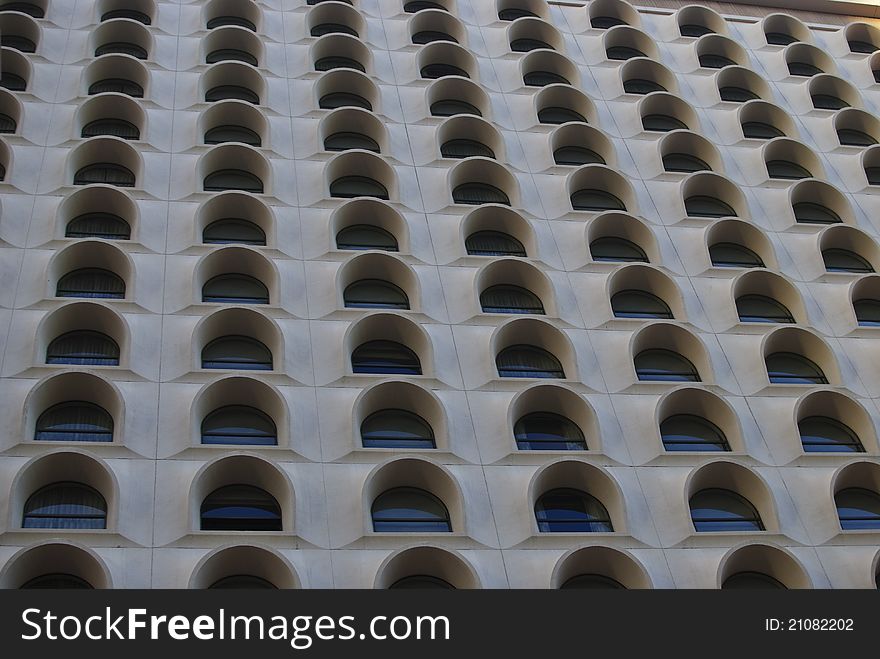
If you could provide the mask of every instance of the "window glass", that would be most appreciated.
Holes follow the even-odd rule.
[[[496,361],[499,377],[528,378],[565,378],[565,374],[561,364],[556,357],[544,349],[528,345],[514,345],[504,349],[496,356]]]
[[[84,126],[81,133],[81,137],[86,138],[101,136],[115,136],[123,139],[136,140],[140,139],[140,132],[139,128],[130,122],[121,119],[111,118],[104,118],[89,123]]]
[[[352,198],[362,196],[369,196],[387,200],[389,197],[387,189],[377,181],[371,178],[364,176],[352,175],[338,178],[330,185],[330,193],[332,197],[343,198]]]
[[[822,371],[815,363],[800,355],[786,352],[778,352],[767,356],[765,361],[770,382],[782,384],[829,384]]]
[[[385,340],[373,340],[360,345],[353,352],[351,357],[353,372],[358,373],[387,374],[422,375],[422,371],[419,358],[413,351],[397,342]]]
[[[763,531],[764,527],[759,514],[752,504],[742,496],[729,490],[716,488],[700,490],[690,498],[691,516],[696,532]]]
[[[107,270],[96,268],[83,268],[68,273],[59,279],[56,290],[56,296],[61,297],[120,299],[125,298],[125,283],[118,275]]]
[[[273,360],[271,351],[260,341],[244,336],[232,336],[221,337],[212,341],[206,345],[202,352],[202,368],[207,369],[269,370],[273,369]]]
[[[745,268],[758,267],[766,267],[759,255],[747,247],[736,243],[720,242],[710,246],[709,251],[712,264],[717,267],[741,267]]]
[[[452,528],[447,508],[440,499],[427,491],[411,487],[398,487],[380,494],[375,500],[371,509],[373,525],[373,530],[378,532],[451,532]]]
[[[826,269],[829,272],[862,273],[873,273],[874,269],[868,261],[851,250],[836,248],[830,248],[822,251],[822,254]]]
[[[365,448],[417,449],[431,449],[436,448],[434,434],[429,424],[421,417],[409,411],[398,409],[384,409],[371,414],[361,423],[361,433],[362,443]]]
[[[625,204],[617,197],[611,193],[603,190],[593,189],[583,189],[577,191],[571,195],[571,202],[574,210],[600,211],[613,210],[626,210]]]
[[[389,282],[378,279],[362,279],[347,286],[343,295],[345,306],[349,308],[388,309],[409,309],[410,305],[406,293],[399,287]]]
[[[230,142],[238,142],[257,147],[262,146],[262,141],[260,135],[249,128],[238,125],[220,125],[210,129],[205,133],[204,140],[206,144],[218,144]]]
[[[101,407],[93,403],[82,401],[69,401],[54,405],[42,413],[36,423],[34,441],[48,441],[111,442],[113,438],[114,421],[111,415]]]
[[[677,118],[671,116],[659,114],[649,114],[642,117],[643,130],[657,132],[669,132],[673,130],[680,130],[688,129],[687,124]]]
[[[337,248],[341,250],[369,250],[374,249],[394,252],[398,252],[398,243],[394,236],[383,228],[363,224],[346,227],[339,231],[336,238]]]
[[[660,433],[665,450],[672,452],[685,451],[718,452],[731,451],[730,445],[721,429],[702,417],[690,414],[676,414],[665,419],[660,425]]]
[[[208,414],[201,423],[201,444],[239,445],[260,446],[277,445],[277,430],[274,422],[267,414],[253,407],[241,405],[229,405],[215,410]]]
[[[640,381],[695,382],[702,381],[694,365],[688,360],[676,352],[663,349],[650,349],[641,352],[634,359],[637,376]]]
[[[873,491],[862,488],[848,488],[837,492],[835,496],[835,502],[841,527],[844,530],[880,530],[880,495]]]
[[[91,487],[80,483],[70,482],[61,482],[49,485],[39,490],[30,497],[25,504],[22,524],[23,528],[60,529],[106,529],[107,506],[103,496]]]
[[[520,241],[506,233],[495,231],[476,231],[466,238],[466,248],[469,255],[495,256],[512,256],[523,257],[527,256],[525,248]]]
[[[115,366],[119,365],[119,346],[106,335],[96,331],[80,330],[66,333],[53,340],[47,347],[46,364],[65,364]]]
[[[204,184],[205,191],[215,191],[238,190],[260,194],[264,192],[263,184],[259,177],[252,173],[243,170],[235,169],[222,169],[214,172],[205,177]]]
[[[788,309],[781,303],[767,296],[752,294],[747,294],[736,299],[736,308],[741,322],[768,323],[795,323],[794,318]]]
[[[533,314],[544,314],[545,310],[541,301],[535,294],[525,288],[513,285],[502,284],[489,287],[480,294],[480,301],[483,313]]]
[[[202,302],[237,304],[269,304],[270,300],[268,288],[257,279],[249,275],[238,273],[226,273],[212,278],[205,283],[202,290]]]
[[[215,221],[206,226],[203,232],[203,242],[207,244],[235,244],[266,245],[266,234],[259,226],[248,220],[236,218],[223,218]]]
[[[799,433],[804,452],[829,453],[841,452],[864,452],[864,448],[858,436],[851,428],[837,420],[829,417],[817,416],[811,416],[800,420],[798,424]]]
[[[536,521],[540,532],[576,533],[581,532],[613,532],[613,526],[607,510],[596,498],[582,491],[569,488],[559,488],[544,493],[535,504]]]
[[[246,531],[261,532],[282,530],[281,509],[275,498],[263,489],[254,486],[238,484],[225,486],[214,491],[206,497],[201,506],[200,517],[202,530],[219,531]]]
[[[324,148],[328,151],[341,151],[353,149],[361,149],[379,153],[380,151],[380,145],[372,138],[361,133],[353,132],[337,132],[326,137],[324,141]]]
[[[673,319],[674,315],[668,305],[659,297],[645,291],[637,290],[624,290],[613,295],[611,299],[611,306],[615,317],[626,318],[651,319],[655,318],[664,319]]]
[[[453,189],[453,199],[455,203],[475,205],[490,203],[494,203],[510,205],[510,200],[506,193],[500,189],[489,184],[481,183],[465,183]]]
[[[533,412],[523,416],[514,424],[514,436],[519,450],[587,450],[588,448],[582,431],[575,423],[566,417],[552,412]]]
[[[112,163],[97,163],[81,168],[76,174],[74,178],[74,185],[107,184],[123,187],[133,187],[135,184],[135,175],[128,169],[124,166]]]
[[[649,262],[648,256],[642,248],[630,240],[618,237],[601,237],[594,240],[590,243],[590,250],[593,260],[599,262]]]

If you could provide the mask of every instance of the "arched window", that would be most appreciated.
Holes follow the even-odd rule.
[[[119,276],[108,270],[96,268],[83,268],[68,273],[59,279],[56,290],[56,297],[121,299],[125,298],[125,283]]]
[[[27,86],[27,81],[22,77],[16,74],[6,71],[0,73],[0,86],[11,91],[25,91]]]
[[[586,492],[569,488],[557,488],[549,491],[541,495],[535,505],[535,514],[539,531],[544,533],[613,532],[613,526],[608,511],[600,501]]]
[[[210,279],[202,287],[202,302],[210,302],[232,304],[269,304],[270,300],[268,288],[260,281],[254,277],[240,273],[229,273],[216,276]]]
[[[876,52],[878,50],[878,46],[868,42],[860,40],[849,40],[848,43],[851,52],[859,54],[868,54]]]
[[[115,341],[103,333],[87,330],[79,330],[66,333],[53,340],[47,348],[46,364],[61,364],[84,365],[119,366],[119,348]]]
[[[880,185],[880,167],[866,167],[865,170],[866,177],[869,185]]]
[[[581,574],[570,578],[560,586],[560,589],[594,589],[599,590],[622,589],[627,589],[624,585],[617,581],[609,577],[598,574]]]
[[[527,257],[526,249],[521,242],[512,236],[504,232],[487,230],[474,232],[467,237],[465,241],[466,250],[469,255],[494,256],[506,256]]]
[[[854,252],[850,250],[839,248],[829,248],[821,251],[827,272],[862,273],[873,273],[874,269],[868,261]]]
[[[812,177],[811,172],[799,164],[790,161],[782,160],[773,160],[766,163],[769,177],[773,179],[778,179],[797,180]]]
[[[601,155],[589,148],[580,146],[564,146],[555,150],[553,154],[556,164],[561,165],[578,166],[586,164],[606,164],[605,160]]]
[[[738,297],[735,302],[740,322],[767,323],[795,323],[794,318],[788,309],[781,303],[771,297],[755,294],[749,294]]]
[[[419,359],[415,352],[398,342],[385,340],[374,340],[362,344],[353,351],[351,357],[353,373],[388,374],[421,375],[422,371]]]
[[[633,359],[638,379],[642,381],[690,382],[697,382],[702,381],[696,368],[688,359],[673,351],[664,349],[649,349],[641,352]]]
[[[691,451],[708,452],[724,452],[732,450],[722,430],[705,418],[690,414],[677,414],[668,417],[660,423],[660,433],[665,450],[671,452]]]
[[[554,49],[551,45],[539,39],[531,38],[518,38],[510,42],[511,51],[516,52],[528,52],[539,49]]]
[[[626,206],[618,197],[611,193],[603,190],[595,189],[582,189],[575,192],[571,195],[571,203],[574,210],[580,210],[600,212],[610,210],[617,210],[626,211]]]
[[[146,14],[140,11],[131,9],[116,9],[105,12],[101,17],[102,22],[109,20],[120,18],[126,18],[140,22],[145,25],[151,25],[151,18]]]
[[[777,352],[767,356],[765,360],[770,383],[787,384],[829,384],[820,367],[810,360],[798,354],[787,352]]]
[[[659,83],[653,80],[634,78],[624,81],[623,86],[626,93],[641,95],[646,95],[655,92],[663,92],[667,91],[665,87]]]
[[[502,284],[488,287],[479,295],[483,313],[535,314],[546,314],[540,298],[526,288],[513,285]]]
[[[572,109],[558,106],[549,106],[541,109],[537,112],[537,116],[540,123],[547,124],[559,125],[570,122],[588,123],[587,119],[580,113]]]
[[[81,133],[81,137],[86,138],[101,136],[113,136],[130,140],[140,140],[140,131],[138,127],[132,123],[123,119],[113,118],[103,118],[89,123],[84,126]]]
[[[525,415],[516,421],[514,428],[514,436],[519,450],[589,450],[583,433],[576,423],[564,416],[550,412],[534,412]]]
[[[782,137],[786,135],[782,130],[768,123],[755,121],[742,122],[743,133],[745,138],[767,140],[777,137]]]
[[[201,444],[264,446],[272,446],[277,445],[277,428],[272,418],[260,410],[253,407],[241,405],[229,405],[210,412],[201,423]]]
[[[831,224],[843,222],[839,215],[830,209],[823,205],[811,202],[798,202],[792,205],[795,216],[796,222],[800,223],[821,224]]]
[[[266,234],[259,226],[248,220],[236,218],[224,218],[212,222],[204,228],[202,239],[205,244],[235,244],[266,245]]]
[[[0,113],[0,134],[12,134],[16,132],[17,128],[17,124],[15,120],[10,116],[4,113]]]
[[[318,37],[330,34],[345,34],[356,37],[359,36],[358,32],[350,26],[339,23],[322,23],[312,27],[310,31],[311,36]]]
[[[30,39],[20,35],[9,34],[0,36],[0,44],[4,47],[15,49],[25,53],[34,53],[36,50],[36,44]]]
[[[252,31],[256,31],[256,25],[251,21],[245,18],[238,16],[230,16],[228,15],[215,17],[209,20],[206,25],[206,28],[210,30],[220,27],[231,26],[243,27]]]
[[[592,27],[598,29],[609,29],[609,28],[621,25],[628,25],[625,21],[615,16],[597,16],[591,18],[590,22]]]
[[[824,453],[828,452],[835,453],[845,452],[850,453],[861,453],[865,450],[857,434],[848,426],[833,418],[822,416],[811,416],[800,420],[797,425],[803,450],[807,452]]]
[[[140,59],[147,59],[148,55],[147,50],[138,45],[127,42],[111,42],[98,46],[95,51],[95,57],[110,54],[122,54],[131,56]]]
[[[393,252],[399,251],[397,240],[392,234],[384,229],[371,225],[359,224],[346,227],[337,233],[336,239],[337,249],[344,250],[379,250]]]
[[[719,93],[722,101],[741,103],[761,98],[756,93],[748,89],[735,86],[727,86],[719,88]]]
[[[442,579],[429,575],[411,575],[403,578],[395,582],[388,587],[390,589],[416,589],[423,590],[456,589],[453,585]]]
[[[240,575],[231,575],[220,579],[209,586],[208,589],[249,589],[267,590],[278,589],[275,585],[268,581],[260,577],[242,574]]]
[[[206,102],[215,102],[225,100],[241,100],[256,105],[260,103],[259,95],[255,92],[245,87],[238,85],[220,85],[212,88],[206,92],[205,99]]]
[[[119,93],[136,98],[142,98],[144,95],[144,88],[139,84],[130,80],[119,78],[105,78],[94,83],[89,87],[88,94],[93,95],[104,93]]]
[[[324,148],[328,151],[342,151],[354,149],[361,149],[379,153],[380,151],[380,146],[377,141],[370,137],[361,133],[344,131],[331,134],[324,139]]]
[[[83,167],[76,173],[73,181],[74,185],[107,184],[114,185],[120,187],[133,187],[135,184],[135,176],[133,172],[127,168],[121,165],[113,163],[97,163]]]
[[[206,64],[212,64],[225,61],[234,61],[243,62],[254,66],[258,66],[258,61],[256,57],[250,53],[240,49],[230,48],[222,48],[210,52],[206,57]]]
[[[404,4],[404,11],[408,13],[416,13],[423,10],[430,9],[434,9],[443,11],[447,11],[445,7],[439,3],[428,0],[412,0]]]
[[[401,288],[390,282],[379,279],[362,279],[348,285],[344,291],[343,296],[345,307],[350,308],[383,309],[410,309],[410,304],[407,295]]]
[[[204,178],[204,190],[213,192],[231,190],[238,190],[260,194],[264,192],[263,183],[258,176],[250,172],[238,169],[223,169],[211,173]]]
[[[430,108],[431,116],[441,116],[445,117],[463,114],[469,114],[482,117],[482,112],[474,105],[465,101],[456,99],[444,99],[433,103]]]
[[[811,96],[814,107],[818,109],[839,110],[850,106],[850,104],[843,100],[835,96],[828,94],[814,94]]]
[[[271,352],[262,342],[246,336],[230,335],[215,339],[206,345],[202,351],[201,360],[203,369],[271,370],[273,366],[273,357]]]
[[[363,196],[367,196],[374,197],[385,200],[389,199],[389,194],[387,188],[376,180],[365,176],[353,175],[341,177],[335,180],[330,186],[330,193],[332,197],[343,198],[353,198]]]
[[[668,115],[658,114],[650,114],[642,117],[642,124],[645,131],[660,132],[669,132],[675,130],[687,130],[688,126],[684,122],[677,118]]]
[[[717,488],[710,488],[699,491],[692,496],[689,503],[694,528],[698,532],[761,531],[765,530],[762,521],[758,512],[748,500],[733,491]]]
[[[421,68],[420,74],[423,79],[436,79],[447,76],[458,76],[466,78],[470,78],[469,74],[463,69],[457,66],[451,64],[438,62],[429,64]]]
[[[564,379],[565,375],[562,365],[556,357],[546,350],[535,346],[520,344],[504,348],[496,357],[496,366],[500,377],[523,378],[553,378]]]
[[[316,71],[325,71],[343,68],[352,69],[365,72],[365,66],[353,58],[342,56],[329,56],[318,59],[314,65]]]
[[[822,69],[812,64],[804,62],[788,62],[789,75],[803,77],[811,77],[823,73]]]
[[[640,262],[649,263],[649,258],[643,249],[635,243],[625,238],[608,236],[595,239],[590,244],[590,251],[593,260],[599,262]]]
[[[792,44],[798,42],[797,38],[789,34],[780,32],[767,32],[765,36],[768,44],[773,45],[781,45],[783,46]]]
[[[371,111],[373,108],[371,103],[364,97],[354,93],[348,92],[332,92],[321,97],[319,101],[319,107],[323,109],[334,109],[344,107],[357,107]]]
[[[570,84],[569,80],[563,76],[557,73],[546,71],[532,71],[527,73],[523,77],[523,81],[526,86],[543,87],[552,84]]]
[[[724,582],[720,588],[725,589],[764,590],[787,589],[786,586],[776,579],[766,574],[752,571],[744,571],[729,576]]]
[[[684,37],[700,37],[705,35],[714,33],[714,31],[708,27],[698,24],[683,24],[679,26],[680,35]]]
[[[499,11],[498,14],[499,19],[505,21],[513,21],[519,18],[528,17],[539,17],[534,12],[521,8],[507,8]]]
[[[34,437],[34,441],[87,442],[111,442],[113,438],[114,423],[111,415],[103,408],[93,403],[82,401],[68,401],[54,405],[43,412],[37,420]]]
[[[237,125],[222,125],[211,128],[206,132],[204,138],[205,143],[210,145],[232,142],[238,142],[257,147],[262,146],[262,141],[260,135],[254,131],[246,127]]]
[[[5,11],[15,11],[24,13],[34,18],[44,18],[44,10],[35,4],[27,2],[8,2],[0,5],[0,12]]]
[[[24,590],[37,589],[93,589],[93,586],[85,580],[75,575],[62,573],[50,573],[33,578],[24,584],[19,588]]]
[[[866,147],[874,145],[878,143],[875,138],[863,131],[855,129],[848,129],[845,128],[837,130],[838,137],[841,145],[855,146],[860,147]]]
[[[611,297],[611,306],[615,317],[622,318],[655,319],[673,319],[674,315],[668,305],[659,297],[645,291],[631,289],[618,292]]]
[[[474,205],[490,203],[495,203],[507,205],[511,205],[510,199],[506,193],[495,186],[484,183],[465,183],[458,186],[453,190],[453,199],[455,203]]]
[[[862,488],[848,488],[838,491],[835,495],[835,502],[840,523],[842,530],[880,530],[880,495],[873,491]]]
[[[699,56],[699,60],[700,66],[705,68],[720,69],[729,66],[735,66],[736,62],[728,57],[718,54],[706,53]]]
[[[456,158],[458,159],[477,156],[490,158],[494,159],[496,157],[494,152],[491,148],[476,140],[466,139],[454,139],[446,142],[441,145],[441,155],[446,158]]]
[[[225,486],[215,490],[203,500],[200,512],[201,530],[214,531],[250,531],[255,532],[282,531],[281,509],[276,499],[263,489],[249,485],[239,484]]]
[[[409,449],[436,449],[435,437],[431,425],[421,417],[409,411],[398,409],[385,409],[370,414],[362,423],[360,428],[362,444],[365,448]]]
[[[628,46],[612,46],[606,49],[606,55],[609,60],[626,60],[639,57],[646,57],[646,54],[636,48]]]
[[[712,171],[711,166],[703,160],[693,155],[684,153],[671,153],[663,156],[663,164],[666,171],[673,172],[688,173],[702,171]]]
[[[709,252],[711,260],[713,266],[718,267],[750,268],[757,267],[765,267],[765,264],[759,255],[750,249],[740,244],[727,242],[718,242],[709,247]]]
[[[71,482],[57,482],[42,488],[32,495],[25,503],[22,526],[31,529],[106,529],[107,506],[103,496],[92,488],[81,483]]]
[[[685,207],[688,216],[695,217],[707,217],[711,218],[730,217],[734,217],[738,215],[732,206],[714,197],[699,195],[689,197],[685,201]]]
[[[372,504],[371,513],[374,532],[452,532],[452,527],[448,510],[441,500],[427,491],[412,487],[398,487],[386,491],[379,495]]]
[[[880,300],[864,298],[852,302],[859,326],[880,327]]]
[[[91,237],[112,240],[129,240],[131,231],[130,227],[126,221],[119,217],[109,213],[88,213],[76,217],[69,222],[66,228],[66,237],[73,238],[86,238]]]

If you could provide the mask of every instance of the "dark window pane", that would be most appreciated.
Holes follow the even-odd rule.
[[[122,54],[131,56],[140,59],[147,59],[148,55],[147,50],[138,45],[126,42],[111,42],[99,46],[95,51],[95,57],[110,54]]]
[[[626,93],[645,95],[654,92],[662,92],[667,91],[665,87],[659,83],[653,80],[632,78],[625,81],[623,85]]]
[[[66,237],[75,238],[87,238],[91,237],[112,240],[128,240],[130,236],[130,226],[126,221],[115,215],[107,213],[88,213],[76,217],[68,223],[66,230]]]
[[[662,349],[650,349],[641,352],[633,359],[638,379],[642,381],[690,382],[697,382],[701,380],[696,368],[688,359],[673,351]]]
[[[685,200],[685,205],[688,216],[717,218],[724,217],[736,217],[737,213],[730,205],[718,199],[713,197],[697,195],[690,197]]]
[[[865,167],[865,172],[869,185],[880,185],[880,167],[877,166]]]
[[[119,347],[110,337],[99,332],[84,330],[80,330],[63,334],[52,341],[47,348],[46,364],[64,364],[117,366],[119,362]]]
[[[511,21],[525,17],[538,17],[536,14],[526,9],[520,8],[507,8],[499,11],[498,14],[499,19],[505,21]]]
[[[702,417],[689,414],[678,414],[666,418],[660,425],[660,433],[665,450],[673,452],[682,451],[723,452],[731,450],[728,442],[722,430]]]
[[[687,125],[679,119],[671,116],[658,114],[651,114],[643,117],[642,122],[644,130],[658,132],[668,132],[673,130],[688,129]]]
[[[684,24],[679,27],[681,35],[687,37],[698,37],[714,33],[714,31],[708,27],[698,24]]]
[[[133,172],[124,166],[113,163],[96,163],[82,168],[75,174],[73,185],[106,184],[114,185],[120,187],[133,187],[135,184],[135,176]]]
[[[606,164],[605,159],[595,151],[586,147],[576,146],[564,146],[554,151],[554,159],[557,165],[566,165],[577,166],[585,164]]]
[[[25,504],[22,525],[25,528],[58,529],[106,529],[107,506],[103,496],[91,487],[80,483],[70,482],[59,482],[42,488],[31,496]]]
[[[413,575],[401,579],[390,585],[388,589],[419,589],[423,590],[452,589],[456,589],[453,585],[440,578],[428,575]]]
[[[754,121],[742,123],[743,134],[745,138],[768,140],[777,137],[785,136],[784,132],[778,128],[772,125],[766,123]]]
[[[561,415],[549,412],[533,412],[520,418],[514,425],[514,436],[519,450],[587,450],[588,448],[582,431],[573,421]]]
[[[209,20],[206,25],[207,29],[214,29],[219,27],[234,26],[243,27],[252,31],[256,31],[256,25],[248,19],[237,16],[218,16]]]
[[[238,85],[219,85],[206,92],[205,98],[206,102],[214,102],[224,100],[239,100],[248,102],[254,104],[260,104],[259,94],[245,87]]]
[[[455,203],[475,205],[490,203],[494,203],[510,205],[510,201],[506,193],[496,187],[489,184],[481,183],[466,183],[456,187],[453,191],[453,199]]]
[[[539,531],[568,533],[581,532],[613,532],[613,526],[607,510],[596,498],[584,492],[575,489],[561,488],[552,490],[541,495],[535,505],[535,514]]]
[[[398,487],[380,494],[373,503],[371,510],[374,532],[451,532],[452,528],[448,511],[441,500],[429,492],[411,487]]]
[[[404,11],[408,13],[414,13],[428,9],[435,9],[443,11],[447,11],[445,7],[439,3],[428,0],[413,0],[404,4]]]
[[[564,379],[565,375],[562,365],[556,357],[544,349],[534,346],[520,344],[504,348],[496,357],[496,366],[500,377],[523,378],[553,378]]]
[[[319,107],[323,109],[334,109],[342,107],[359,107],[367,110],[372,111],[372,105],[368,100],[361,96],[353,93],[343,92],[335,92],[324,95],[319,102]]]
[[[254,66],[258,66],[258,61],[256,57],[250,53],[239,49],[229,48],[225,48],[212,51],[206,57],[206,63],[211,64],[226,61],[232,61],[243,62]]]
[[[873,491],[862,488],[847,488],[836,493],[835,502],[840,523],[842,530],[880,530],[880,495]]]
[[[207,244],[237,244],[266,245],[266,236],[264,231],[254,223],[245,219],[225,218],[213,222],[206,226],[203,232],[203,242]]]
[[[458,43],[458,40],[452,36],[444,32],[426,30],[428,31],[421,31],[412,35],[412,42],[415,44],[425,44],[440,41]]]
[[[35,430],[34,441],[46,441],[111,442],[113,438],[114,421],[110,414],[101,407],[93,403],[82,401],[69,401],[52,406],[41,414],[37,421]]]
[[[471,255],[494,256],[510,256],[527,257],[526,250],[520,241],[506,233],[495,231],[478,231],[468,236],[465,242],[467,253]]]
[[[545,314],[544,308],[539,298],[532,292],[522,287],[511,285],[495,285],[484,290],[479,296],[483,313],[535,314]]]
[[[27,86],[27,81],[22,77],[7,71],[0,73],[0,86],[11,91],[25,91]]]
[[[806,168],[794,162],[782,160],[773,160],[766,163],[769,177],[775,179],[782,179],[797,180],[813,176]]]
[[[226,444],[260,446],[277,445],[277,431],[274,421],[262,411],[252,407],[240,405],[230,405],[215,410],[208,414],[204,419],[201,426],[201,443],[206,444]]]
[[[797,223],[832,224],[842,222],[841,218],[833,211],[822,205],[810,202],[799,202],[792,205]]]
[[[119,276],[110,271],[97,268],[83,268],[68,273],[59,279],[56,290],[56,297],[121,299],[125,298],[125,283]]]
[[[786,586],[771,576],[758,572],[744,571],[732,575],[725,580],[721,587],[723,589],[739,589],[756,590],[779,589],[786,589]]]
[[[792,62],[788,63],[789,73],[794,76],[809,77],[823,73],[821,69],[812,64],[804,62]]]
[[[261,147],[261,138],[256,132],[246,127],[237,125],[221,125],[210,129],[205,133],[204,140],[206,144],[218,144],[230,142],[239,142],[257,147]]]
[[[452,99],[447,99],[433,103],[430,109],[432,116],[453,116],[461,114],[470,114],[478,116],[482,116],[481,111],[475,106],[465,101]]]
[[[701,159],[690,154],[680,153],[673,153],[663,156],[664,170],[671,172],[675,172],[688,173],[700,171],[712,171],[711,166]]]
[[[868,261],[861,256],[850,250],[837,248],[831,248],[821,251],[827,272],[858,273],[873,273],[874,269]]]
[[[314,66],[316,71],[325,71],[342,68],[354,69],[365,73],[365,68],[363,64],[352,58],[340,56],[327,56],[316,61]]]
[[[365,448],[411,449],[415,448],[430,449],[436,448],[434,435],[430,426],[423,418],[409,411],[397,409],[384,409],[376,412],[368,416],[361,424],[361,433],[362,443]]]
[[[740,296],[736,301],[736,308],[741,322],[773,323],[795,323],[794,319],[789,310],[781,303],[767,296],[752,294]]]
[[[129,19],[137,21],[147,25],[151,25],[151,18],[146,14],[137,10],[129,9],[116,9],[105,12],[101,17],[101,21],[104,21],[121,18]]]
[[[574,210],[598,211],[617,210],[625,211],[627,206],[616,196],[603,190],[593,189],[583,189],[575,192],[571,196],[571,202]]]
[[[614,16],[598,16],[594,17],[591,17],[591,27],[598,29],[606,29],[620,25],[627,25],[627,23],[621,18]]]
[[[384,340],[373,340],[360,345],[352,353],[351,360],[354,373],[388,374],[421,375],[422,371],[419,358],[412,350],[397,342]]]
[[[750,90],[739,87],[731,86],[726,86],[719,89],[721,100],[725,101],[741,103],[751,100],[760,98],[756,93]]]
[[[409,309],[410,305],[406,293],[399,287],[389,282],[378,279],[362,279],[347,286],[343,295],[344,303],[347,308],[390,309]]]
[[[864,452],[864,448],[858,436],[851,428],[837,420],[829,417],[817,416],[812,416],[799,420],[798,425],[799,433],[804,452]]]
[[[341,250],[369,250],[374,249],[394,252],[398,252],[398,244],[396,238],[390,233],[384,229],[369,225],[352,225],[339,231],[336,238],[337,248]]]
[[[572,577],[560,586],[560,589],[595,589],[600,590],[625,589],[626,587],[619,582],[607,576],[596,574],[583,574]]]
[[[34,4],[26,2],[9,2],[0,5],[0,12],[5,11],[15,11],[24,13],[34,18],[44,18],[44,12],[42,8]]]
[[[357,31],[350,26],[338,23],[322,23],[312,27],[310,31],[311,36],[318,37],[330,34],[345,34],[357,37],[359,36]]]
[[[782,384],[829,384],[821,369],[812,361],[796,353],[778,352],[766,356],[766,366],[770,382]]]
[[[837,131],[840,143],[843,145],[865,147],[874,145],[878,143],[876,139],[865,132],[855,129],[848,129],[844,128]]]
[[[432,63],[423,67],[420,72],[421,77],[425,79],[435,79],[447,76],[457,76],[469,78],[469,74],[463,69],[454,65],[443,63]]]
[[[17,126],[15,119],[8,115],[0,112],[0,134],[11,134],[16,132]]]
[[[552,84],[570,84],[569,80],[557,73],[546,71],[533,71],[525,74],[523,78],[524,84],[528,86],[543,87]]]
[[[441,155],[446,158],[464,158],[477,156],[491,158],[495,159],[495,153],[491,148],[475,140],[465,139],[454,139],[448,141],[441,145]]]
[[[850,106],[847,102],[835,96],[827,94],[813,94],[812,97],[813,104],[815,108],[820,109],[838,110]]]
[[[216,276],[207,281],[204,285],[202,291],[202,301],[230,304],[269,304],[270,300],[268,288],[260,281],[249,275],[238,273],[230,273]]]
[[[729,66],[737,65],[735,61],[723,55],[706,53],[699,56],[699,62],[702,67],[707,68],[720,69]]]
[[[691,516],[696,532],[763,531],[764,527],[759,514],[749,501],[735,492],[723,489],[710,488],[695,493],[690,500]]]
[[[853,306],[855,311],[859,326],[880,327],[880,300],[872,299],[861,299],[853,302]]]
[[[655,319],[673,319],[674,315],[669,307],[662,299],[648,292],[637,290],[623,290],[611,296],[611,306],[615,317],[622,318]]]
[[[851,52],[861,54],[869,54],[877,51],[879,47],[871,43],[859,40],[850,40],[848,42]]]
[[[261,532],[282,530],[281,510],[275,498],[263,489],[249,485],[229,485],[216,490],[206,497],[201,506],[201,530],[240,531],[252,531]]]
[[[773,45],[788,45],[799,41],[794,37],[786,33],[776,32],[768,32],[766,35],[767,43]]]
[[[204,191],[215,191],[238,190],[260,194],[264,192],[263,184],[259,177],[252,173],[243,170],[233,169],[217,170],[204,178]]]
[[[510,42],[510,47],[513,52],[528,52],[539,49],[554,49],[549,44],[541,40],[532,38],[519,38]]]
[[[115,136],[123,139],[136,140],[140,139],[140,131],[138,127],[132,123],[125,120],[113,118],[104,118],[89,123],[84,126],[81,133],[82,138],[87,138],[99,136]]]
[[[36,44],[30,39],[23,36],[11,34],[6,34],[0,37],[0,44],[4,47],[15,49],[25,53],[33,53],[36,49]]]
[[[207,369],[269,370],[273,369],[273,359],[271,351],[262,343],[258,340],[243,336],[225,336],[214,340],[207,344],[202,351],[202,368]]]
[[[540,109],[537,114],[538,119],[541,123],[558,125],[570,122],[575,122],[588,123],[587,119],[581,114],[569,108],[554,106],[551,106]]]
[[[326,137],[324,141],[324,149],[330,151],[343,151],[353,149],[361,149],[379,153],[380,151],[380,145],[372,138],[366,135],[355,132],[337,132]]]
[[[20,588],[23,589],[93,589],[92,585],[83,579],[74,575],[61,573],[51,573],[36,577],[23,584]]]
[[[369,177],[353,175],[351,176],[344,176],[334,181],[330,187],[330,193],[332,197],[343,198],[353,198],[363,196],[369,196],[387,200],[389,197],[387,189],[377,181]]]
[[[639,57],[646,57],[646,54],[636,48],[628,46],[612,46],[606,49],[606,57],[611,60],[626,60]]]
[[[717,267],[741,267],[745,268],[758,267],[764,267],[764,263],[760,256],[750,249],[735,243],[722,242],[713,244],[709,249],[710,256],[712,264]]]
[[[89,95],[94,95],[102,93],[119,93],[141,99],[144,95],[144,90],[142,86],[132,81],[118,78],[108,78],[95,82],[90,86],[88,91]]]
[[[643,249],[633,242],[623,238],[615,237],[601,237],[593,241],[590,245],[590,251],[594,261],[603,262],[649,262],[647,255]]]

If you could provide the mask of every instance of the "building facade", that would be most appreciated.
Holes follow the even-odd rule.
[[[819,2],[797,9],[726,3],[518,0],[194,0],[32,0],[0,4],[0,347],[0,587],[194,588],[245,585],[290,588],[384,588],[389,586],[707,588],[728,587],[875,588],[880,558],[880,150],[880,13],[875,3]]]

